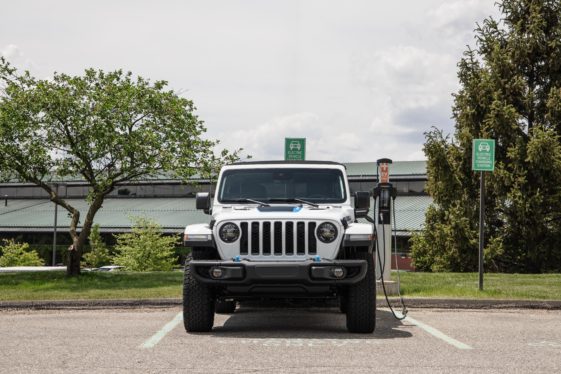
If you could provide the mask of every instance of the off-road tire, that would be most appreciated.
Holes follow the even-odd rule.
[[[218,314],[231,314],[235,312],[236,306],[236,302],[235,300],[227,301],[216,300],[215,307],[215,312]]]
[[[364,279],[357,283],[349,287],[347,296],[346,309],[346,323],[348,331],[352,333],[372,333],[375,328],[376,302],[376,286],[374,260],[372,253],[364,252],[358,252],[353,256],[357,259],[362,259],[367,261],[367,272]]]
[[[212,330],[214,320],[215,304],[214,293],[212,287],[206,285],[196,280],[190,271],[189,262],[192,256],[189,256],[185,264],[183,292],[183,317],[185,330],[188,332],[207,332]]]

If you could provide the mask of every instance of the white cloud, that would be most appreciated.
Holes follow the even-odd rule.
[[[284,116],[277,117],[250,130],[238,130],[228,135],[224,134],[222,146],[233,147],[237,144],[246,144],[245,152],[260,160],[277,159],[282,159],[284,150],[284,137],[302,137],[307,139],[306,148],[306,159],[313,160],[362,161],[367,161],[379,158],[383,156],[398,159],[410,159],[407,155],[413,154],[418,148],[417,143],[409,141],[406,137],[398,138],[390,125],[385,133],[370,129],[367,122],[362,127],[356,124],[348,125],[341,125],[336,118],[324,118],[314,113],[296,113]],[[399,128],[400,134],[407,136],[413,132],[408,129]]]
[[[19,48],[14,44],[8,44],[1,50],[0,54],[4,57],[9,60],[12,59],[19,58],[23,57],[23,54]]]
[[[423,139],[423,132],[435,125],[439,127],[450,128],[451,124],[451,93],[457,90],[457,84],[455,79],[456,61],[449,55],[431,51],[414,46],[395,46],[369,54],[365,53],[355,59],[354,72],[353,76],[357,83],[367,88],[371,93],[371,104],[374,109],[369,130],[376,136],[384,135],[399,142],[414,143],[418,144],[416,149],[420,149]],[[407,154],[403,153],[400,158],[408,158]]]
[[[429,107],[434,105],[443,99],[447,99],[446,95],[455,89],[454,79],[449,79],[455,75],[456,61],[448,54],[436,53],[414,46],[395,46],[360,57],[355,69],[355,75],[359,83],[367,86],[376,95],[376,99],[386,105],[391,105],[403,108]]]
[[[28,70],[33,69],[34,65],[31,59],[27,58],[23,52],[20,47],[14,44],[6,44],[0,51],[0,55],[5,58],[11,64],[15,67],[19,69],[23,69]]]
[[[476,23],[480,23],[486,18],[492,15],[498,17],[498,9],[495,5],[495,1],[485,0],[453,0],[446,1],[431,9],[427,13],[427,23],[435,33],[434,35],[442,37],[458,47],[464,48],[465,44],[473,42],[473,31],[476,27]]]
[[[295,113],[276,117],[232,133],[224,132],[217,135],[224,140],[223,145],[233,147],[241,143],[248,153],[259,159],[278,159],[283,158],[284,137],[307,137],[307,159],[330,159],[342,161],[365,161],[385,157],[396,159],[425,159],[421,149],[424,138],[423,132],[434,126],[451,128],[451,93],[457,89],[456,75],[456,61],[449,55],[431,51],[413,46],[393,46],[379,51],[358,53],[349,58],[350,73],[349,78],[353,93],[353,100],[337,99],[338,105],[325,107],[325,102],[320,102],[321,111]]]
[[[31,0],[26,2],[8,1],[3,8],[6,14],[25,15],[5,18],[0,24],[0,49],[17,68],[28,68],[38,77],[51,76],[54,71],[76,74],[91,66],[104,69],[122,68],[153,79],[164,79],[194,102],[208,129],[208,138],[219,138],[227,148],[244,148],[257,159],[282,158],[284,137],[307,137],[308,158],[348,161],[367,161],[386,156],[397,160],[422,156],[423,133],[433,125],[451,130],[451,93],[457,90],[456,64],[467,44],[472,42],[474,25],[493,12],[493,0],[414,0],[394,2],[315,0],[308,1],[258,2],[239,0],[198,2],[189,0],[169,0],[164,8],[148,0],[125,0],[115,3],[110,14],[104,6],[94,2],[76,4],[70,0],[61,0],[54,4]],[[149,26],[139,30],[139,22]],[[30,57],[38,63],[32,67]]]
[[[423,150],[417,150],[407,155],[404,160],[409,161],[413,161],[422,160],[426,159],[426,156]]]

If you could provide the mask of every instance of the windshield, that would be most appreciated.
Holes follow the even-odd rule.
[[[346,199],[346,194],[343,173],[336,169],[282,168],[284,169],[246,169],[228,170],[223,173],[218,195],[218,202],[249,202],[245,199],[250,199],[268,203],[299,202],[296,200],[303,200],[314,203],[343,203]]]

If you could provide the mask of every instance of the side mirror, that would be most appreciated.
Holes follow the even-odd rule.
[[[354,206],[355,204],[355,217],[357,218],[361,218],[367,216],[370,206],[370,193],[365,191],[359,191],[355,193]]]
[[[206,192],[200,192],[196,194],[196,209],[199,210],[203,210],[205,214],[210,214],[211,202],[211,198],[210,193]]]

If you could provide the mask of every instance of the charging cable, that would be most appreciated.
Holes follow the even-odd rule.
[[[398,295],[402,309],[401,316],[398,316],[395,312],[388,297],[388,296],[383,275],[386,263],[385,258],[386,247],[385,240],[385,231],[383,214],[380,214],[380,219],[382,222],[382,238],[384,254],[384,263],[382,263],[378,242],[377,222],[372,218],[366,215],[366,219],[374,225],[374,237],[376,241],[376,250],[378,262],[380,269],[380,275],[379,279],[381,282],[386,302],[393,316],[398,320],[402,320],[406,318],[408,311],[406,307],[402,296],[400,292],[400,280],[399,269],[397,265],[397,233],[395,217],[395,196],[392,201],[394,204],[393,210],[394,226],[393,234],[394,240],[394,252],[396,256],[397,281]],[[376,199],[375,197],[374,211],[376,211]],[[390,260],[390,267],[391,265],[391,258]]]

